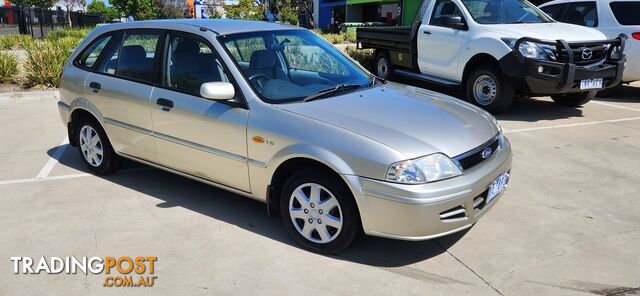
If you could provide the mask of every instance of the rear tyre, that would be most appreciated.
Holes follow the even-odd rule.
[[[465,85],[466,95],[469,102],[486,110],[492,113],[499,113],[508,109],[513,102],[516,95],[515,89],[508,81],[497,65],[489,64],[482,65],[473,70],[467,79]]]
[[[375,62],[374,67],[375,65],[376,75],[383,79],[388,80],[393,78],[393,72],[395,69],[392,64],[389,55],[387,51],[380,51],[376,56]]]
[[[359,218],[354,199],[351,193],[337,175],[313,170],[305,170],[294,174],[286,182],[283,188],[280,203],[280,210],[285,228],[294,239],[305,248],[318,253],[327,254],[334,254],[344,250],[351,244],[360,228]]]
[[[555,103],[563,106],[572,107],[579,107],[585,104],[591,100],[597,95],[597,91],[590,91],[588,92],[584,92],[574,93],[555,95],[551,96]]]
[[[99,175],[104,175],[112,173],[120,166],[121,158],[116,154],[107,137],[102,127],[95,120],[89,119],[80,122],[77,126],[76,136],[78,137],[78,149],[82,160],[86,167],[92,172]]]

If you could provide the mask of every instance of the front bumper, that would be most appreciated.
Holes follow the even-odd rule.
[[[426,240],[450,234],[470,227],[494,205],[501,196],[496,197],[489,203],[484,202],[489,185],[501,174],[510,171],[512,155],[510,144],[505,137],[505,146],[487,160],[468,170],[461,176],[428,184],[416,185],[399,184],[353,176],[345,176],[351,187],[358,205],[364,232],[369,235],[405,240]]]
[[[499,60],[499,64],[504,74],[508,77],[518,90],[528,94],[547,95],[589,91],[580,89],[580,82],[587,79],[602,78],[603,82],[602,88],[589,90],[599,90],[617,86],[622,80],[625,64],[624,48],[625,38],[622,36],[612,40],[587,42],[583,44],[610,43],[612,48],[617,46],[621,47],[615,59],[611,57],[611,49],[607,52],[605,60],[600,64],[585,66],[581,66],[574,63],[575,56],[570,53],[568,62],[559,62],[524,58],[516,49]],[[558,48],[567,48],[562,52],[574,52],[565,41],[547,42],[529,38],[522,38],[516,42],[515,49],[521,42],[530,41],[540,43],[557,44]]]

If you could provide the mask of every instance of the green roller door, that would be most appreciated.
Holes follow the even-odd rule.
[[[410,26],[412,23],[414,19],[415,15],[418,10],[420,6],[421,2],[420,0],[404,0],[403,2],[402,13],[402,25],[405,26]]]

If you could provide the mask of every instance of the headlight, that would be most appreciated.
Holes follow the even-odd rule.
[[[445,179],[457,176],[463,173],[456,163],[444,154],[438,153],[415,159],[398,162],[391,165],[388,170],[386,176],[386,180],[399,183],[412,184],[421,184]]]
[[[554,52],[554,46],[546,44],[541,44],[529,41],[525,41],[520,43],[517,50],[519,51],[521,55],[527,58],[542,60],[556,60]],[[517,39],[506,38],[502,39],[508,46],[514,49]]]

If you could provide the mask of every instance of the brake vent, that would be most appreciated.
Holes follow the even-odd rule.
[[[461,219],[466,219],[466,215],[465,210],[463,206],[458,206],[440,213],[440,219],[445,222],[458,220]]]

